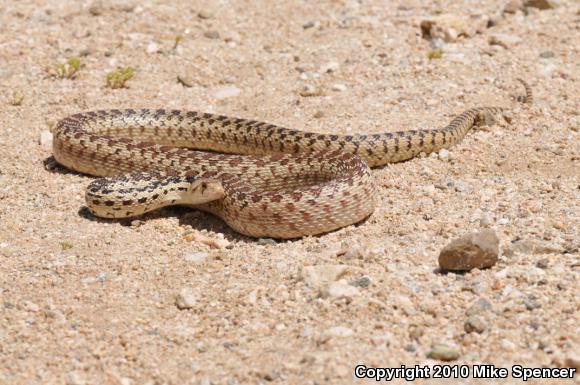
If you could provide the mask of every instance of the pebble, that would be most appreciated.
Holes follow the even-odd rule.
[[[345,244],[342,245],[342,249],[339,253],[340,256],[340,254],[344,255],[344,258],[349,259],[365,259],[364,258],[366,254],[366,250],[359,244],[358,243],[349,246]]]
[[[372,280],[367,276],[363,276],[351,282],[350,285],[356,287],[360,287],[364,288],[369,287],[372,282]]]
[[[527,255],[554,254],[552,253],[559,254],[563,252],[562,248],[552,245],[544,241],[533,239],[523,239],[511,243],[511,244],[504,249],[504,255],[509,257],[514,255],[514,253],[519,253]]]
[[[504,8],[503,12],[506,13],[514,14],[519,10],[522,8],[522,4],[521,0],[510,0],[506,5]]]
[[[321,87],[310,85],[305,85],[302,89],[299,94],[304,97],[311,97],[320,96],[324,93]]]
[[[524,300],[524,304],[526,308],[526,309],[530,311],[541,307],[541,303],[538,301],[532,298],[527,298]]]
[[[498,225],[507,225],[509,223],[509,219],[505,218],[501,218],[497,221]]]
[[[469,317],[474,316],[474,315],[484,313],[491,310],[491,302],[488,300],[484,298],[480,298],[472,304],[465,312],[465,315]]]
[[[489,227],[492,223],[491,220],[488,215],[484,213],[485,214],[482,214],[479,220],[479,223],[480,227],[485,228]]]
[[[102,1],[98,0],[96,1],[95,1],[90,5],[88,10],[91,15],[95,16],[99,16],[103,14],[104,10],[104,6]]]
[[[270,238],[261,238],[257,240],[258,245],[267,246],[277,245],[277,243],[274,239]]]
[[[301,279],[311,288],[319,290],[323,290],[328,287],[331,283],[336,281],[346,273],[348,269],[348,265],[316,265],[312,266],[306,266],[301,269]]]
[[[496,234],[491,230],[485,229],[479,232],[468,234],[453,241],[442,249],[439,256],[439,265],[442,270],[467,271],[476,268],[485,268],[493,266],[497,262],[499,251],[499,240]]]
[[[556,8],[557,4],[554,0],[527,0],[524,4],[525,8],[526,7],[536,8],[542,10],[552,9]]]
[[[355,297],[360,295],[360,292],[358,288],[353,286],[349,285],[346,280],[342,279],[341,280],[331,283],[328,287],[322,294],[329,297],[338,299],[343,298],[351,300]]]
[[[195,83],[194,79],[188,75],[184,74],[181,74],[177,75],[177,81],[185,87],[189,87],[187,88],[193,87],[193,86]]]
[[[575,368],[579,371],[580,371],[580,356],[577,355],[573,353],[570,354],[570,355],[566,357],[565,361],[565,365],[566,367]]]
[[[487,328],[487,323],[484,318],[476,315],[472,316],[470,316],[465,322],[464,326],[464,330],[468,333],[476,332],[476,333],[480,334],[484,332]]]
[[[441,149],[438,154],[438,157],[439,159],[444,161],[449,159],[450,153],[447,149]]]
[[[240,94],[241,90],[238,88],[234,86],[224,86],[214,89],[214,90],[212,94],[215,99],[221,100],[234,97]]]
[[[549,266],[549,260],[546,258],[545,258],[538,260],[536,263],[536,267],[543,269],[547,269]]]
[[[319,111],[321,110],[318,111],[312,116],[317,119],[318,119],[323,117],[324,115],[323,111]]]
[[[204,33],[204,37],[211,39],[219,39],[220,37],[220,35],[218,31],[214,30],[210,30],[205,32]]]
[[[324,335],[328,338],[336,337],[343,338],[348,337],[354,335],[354,331],[351,329],[347,327],[341,326],[334,326],[325,331]]]
[[[153,42],[151,42],[147,45],[146,52],[149,54],[154,54],[158,52],[159,51],[159,47],[158,47],[157,43]]]
[[[347,86],[343,84],[333,84],[331,88],[333,91],[342,92],[347,90]]]
[[[212,11],[204,9],[203,9],[198,12],[198,17],[201,19],[210,19],[214,17],[214,13]]]
[[[466,182],[462,181],[455,181],[454,183],[454,187],[457,192],[467,192],[469,189],[468,185]]]
[[[40,133],[39,140],[39,144],[44,147],[49,149],[52,145],[53,138],[53,134],[51,132],[47,131],[43,131]]]
[[[339,63],[335,61],[331,61],[321,66],[319,72],[322,73],[329,73],[336,72],[339,68],[340,67]]]
[[[69,385],[82,385],[86,384],[86,381],[81,377],[79,373],[75,372],[69,372],[66,379],[66,384]]]
[[[197,302],[197,298],[195,294],[189,289],[183,288],[177,296],[175,302],[176,307],[181,310],[193,308]]]
[[[457,350],[447,345],[443,344],[434,344],[431,348],[429,352],[427,353],[427,357],[433,359],[443,361],[453,361],[458,359],[460,355]]]
[[[555,55],[553,51],[543,51],[545,52],[541,52],[539,56],[542,58],[553,58]]]
[[[495,34],[490,36],[489,40],[489,44],[492,45],[497,45],[502,47],[506,49],[508,49],[512,46],[519,44],[521,42],[521,38],[517,36],[513,35],[503,34]]]
[[[517,346],[512,342],[506,339],[502,339],[500,342],[500,347],[504,350],[510,352],[512,352],[516,350]]]
[[[195,252],[197,253],[193,253],[185,255],[184,258],[186,262],[192,262],[196,264],[201,264],[205,262],[209,255],[209,253],[205,252]]]

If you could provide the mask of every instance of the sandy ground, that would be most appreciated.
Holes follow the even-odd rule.
[[[427,356],[433,344],[443,343],[458,357],[451,365],[489,363],[509,368],[514,364],[552,368],[579,365],[580,338],[579,183],[579,76],[580,6],[571,0],[549,10],[528,9],[502,15],[505,1],[325,1],[319,2],[219,1],[208,5],[200,1],[5,1],[0,4],[0,383],[5,384],[351,384],[355,365],[389,367],[442,364]],[[167,209],[134,223],[100,221],[86,214],[83,191],[92,178],[58,168],[48,172],[42,164],[52,153],[47,134],[59,119],[82,110],[129,107],[178,108],[216,112],[326,133],[370,133],[442,126],[462,110],[479,105],[509,105],[520,91],[515,78],[525,77],[535,91],[535,106],[515,109],[511,125],[500,117],[497,123],[471,133],[445,157],[428,156],[374,170],[380,189],[380,205],[367,222],[322,236],[277,244],[238,236],[217,218],[185,209]],[[495,267],[461,274],[438,273],[438,251],[452,240],[484,226],[495,230],[501,241],[502,254]],[[484,24],[479,32],[432,43],[421,36],[420,22],[445,17],[458,30]],[[343,269],[340,295],[324,295],[301,277],[309,265],[326,273]],[[105,74],[121,66],[135,67],[135,76],[123,89],[106,88]],[[75,55],[83,64],[73,80],[55,76],[55,67]],[[175,299],[183,290],[191,308],[179,310]],[[301,97],[303,87],[322,90],[322,96]],[[442,58],[428,59],[434,45],[444,50]],[[544,383],[579,383],[578,375],[573,380],[552,380]],[[470,316],[480,330],[465,329]],[[206,240],[221,242],[222,248],[212,248]],[[461,384],[488,383],[467,379]],[[493,383],[516,383],[511,378]],[[180,75],[191,87],[176,81]]]

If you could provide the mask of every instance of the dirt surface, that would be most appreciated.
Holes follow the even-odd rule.
[[[452,365],[490,363],[500,367],[576,367],[580,366],[579,156],[579,75],[580,7],[576,1],[559,1],[554,9],[524,8],[503,2],[407,1],[244,2],[138,1],[74,2],[68,1],[0,1],[0,384],[353,384],[356,364],[384,367],[443,364],[431,351],[434,344],[443,344]],[[372,133],[443,126],[455,115],[476,105],[515,105],[513,113],[471,133],[451,151],[373,170],[380,189],[380,204],[369,221],[321,236],[280,243],[240,237],[214,216],[185,209],[166,209],[136,221],[100,221],[85,212],[83,191],[92,178],[57,167],[47,171],[42,163],[51,156],[50,131],[61,117],[84,110],[131,107],[174,108],[223,113],[323,133]],[[489,269],[443,274],[438,269],[438,252],[453,239],[484,227],[494,230],[500,241],[500,260]],[[106,87],[106,74],[125,65],[135,68],[135,75],[122,89]],[[536,103],[530,108],[518,107],[513,96],[523,93],[515,78],[524,77],[534,89]],[[59,77],[57,66],[72,57],[81,58],[81,69],[71,79]],[[422,37],[420,22],[433,21],[443,39]],[[576,379],[553,379],[542,383],[579,383]],[[494,383],[520,383],[511,377]],[[462,384],[488,383],[465,378]]]

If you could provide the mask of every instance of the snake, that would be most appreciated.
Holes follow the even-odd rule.
[[[54,129],[53,156],[57,163],[74,171],[99,177],[89,184],[85,193],[87,207],[94,216],[104,218],[131,218],[171,205],[184,205],[216,215],[235,231],[246,236],[260,238],[290,239],[321,234],[364,221],[373,213],[378,201],[378,189],[370,169],[450,148],[457,144],[484,115],[504,112],[508,107],[474,107],[456,116],[443,128],[412,130],[374,134],[338,135],[309,132],[285,128],[265,122],[194,111],[155,109],[116,109],[91,111],[68,116],[59,121]],[[531,87],[519,78],[525,89],[525,95],[518,99],[524,103],[531,103],[533,99]]]

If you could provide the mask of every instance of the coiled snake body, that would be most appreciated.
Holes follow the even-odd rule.
[[[328,135],[292,130],[261,122],[205,113],[141,109],[96,111],[72,115],[60,121],[56,126],[52,152],[57,162],[75,171],[103,177],[91,182],[86,191],[87,205],[94,215],[107,218],[131,217],[171,204],[184,204],[218,215],[237,232],[254,237],[293,238],[324,233],[364,220],[375,208],[377,190],[369,168],[413,158],[422,152],[426,154],[453,146],[461,140],[483,113],[499,113],[504,107],[477,107],[461,113],[442,129],[397,132],[369,135]],[[531,88],[523,81],[526,90],[525,103],[532,101]]]

